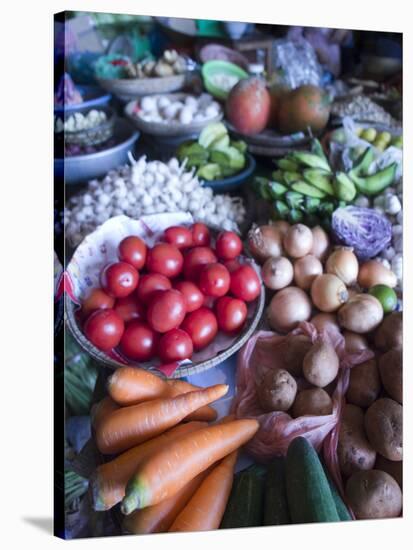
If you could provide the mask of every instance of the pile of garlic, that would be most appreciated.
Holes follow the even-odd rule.
[[[391,187],[386,188],[382,194],[378,195],[372,199],[364,196],[360,196],[355,200],[356,205],[366,207],[371,207],[388,217],[392,225],[392,239],[390,245],[380,254],[378,258],[385,266],[389,268],[396,274],[398,282],[397,290],[402,290],[402,275],[403,253],[403,183],[401,178],[396,184]]]
[[[222,114],[222,110],[219,104],[208,94],[202,94],[198,97],[188,95],[182,99],[178,96],[175,98],[160,94],[160,95],[145,96],[140,100],[139,109],[137,113],[138,117],[148,122],[168,123],[173,122],[178,122],[181,124],[189,124],[193,122],[201,122],[213,119]]]
[[[85,115],[80,112],[76,112],[68,117],[64,122],[60,117],[55,117],[55,132],[58,133],[65,131],[66,132],[75,132],[93,128],[105,122],[107,118],[106,113],[101,110],[92,109]]]
[[[183,211],[190,212],[195,220],[227,230],[238,230],[238,225],[244,221],[246,211],[241,198],[224,195],[214,195],[211,188],[203,187],[194,173],[194,169],[190,171],[185,170],[185,160],[181,165],[175,157],[165,163],[158,161],[148,161],[143,155],[137,162],[130,156],[131,165],[126,165],[111,171],[101,180],[89,181],[86,191],[69,199],[64,214],[65,234],[72,246],[77,246],[83,238],[111,217],[123,214],[136,219],[148,214]]]

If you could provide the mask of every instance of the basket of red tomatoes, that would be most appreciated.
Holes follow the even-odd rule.
[[[68,326],[79,344],[98,361],[113,369],[128,364],[159,371],[169,377],[182,377],[201,372],[222,362],[238,350],[249,338],[256,328],[263,312],[265,295],[259,269],[253,260],[244,253],[243,244],[238,234],[209,227],[202,223],[194,223],[190,215],[185,213],[152,215],[136,221],[122,215],[108,220],[80,244],[67,268],[66,309]]]

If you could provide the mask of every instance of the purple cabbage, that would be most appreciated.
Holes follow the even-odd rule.
[[[392,227],[390,222],[387,217],[373,209],[353,206],[342,207],[335,210],[332,216],[332,230],[335,240],[341,244],[353,248],[356,255],[360,260],[366,260],[376,256],[390,244],[392,236]]]

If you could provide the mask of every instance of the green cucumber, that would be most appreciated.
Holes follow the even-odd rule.
[[[332,495],[335,502],[337,512],[339,517],[341,521],[352,521],[352,518],[335,485],[333,481],[323,460],[321,460],[322,465],[328,482],[329,484]]]
[[[225,529],[229,528],[250,527],[261,526],[263,517],[263,505],[264,481],[257,471],[248,469],[238,473],[235,477],[234,482],[220,528]]]
[[[302,151],[295,151],[290,154],[290,158],[299,163],[311,168],[319,168],[324,170],[331,173],[331,169],[326,159],[322,158],[316,154],[306,152]]]
[[[333,186],[335,193],[336,198],[347,202],[351,202],[355,197],[357,193],[356,187],[353,182],[348,175],[343,172],[337,172],[333,181]]]
[[[333,186],[329,174],[323,170],[319,169],[305,169],[303,172],[304,179],[309,183],[318,189],[332,196],[335,195]]]
[[[277,161],[277,163],[278,167],[282,170],[289,172],[296,172],[300,169],[298,163],[294,162],[294,161],[287,158],[282,158]]]
[[[308,183],[303,181],[297,181],[291,185],[291,188],[295,191],[304,195],[306,195],[315,198],[323,198],[327,196],[325,195],[327,194]]]
[[[287,497],[292,523],[332,522],[340,520],[329,484],[318,456],[312,445],[303,437],[297,437],[289,444],[286,460],[286,479]]]
[[[269,181],[268,188],[271,195],[273,199],[278,199],[282,197],[288,190],[288,188],[284,185],[278,182]]]
[[[350,172],[349,175],[357,188],[362,194],[370,196],[379,194],[387,187],[391,185],[394,181],[397,169],[397,163],[393,163],[372,175],[364,177],[360,177],[356,176]]]
[[[291,523],[287,499],[285,476],[285,459],[282,457],[276,457],[268,467],[265,486],[266,484],[264,499],[264,525],[281,525]]]

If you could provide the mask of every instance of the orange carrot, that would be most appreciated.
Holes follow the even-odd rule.
[[[123,524],[124,528],[130,533],[137,534],[159,533],[168,531],[177,516],[188,502],[201,484],[208,473],[208,469],[194,478],[173,496],[153,506],[150,506],[144,509],[138,510],[125,517]]]
[[[99,511],[108,510],[121,501],[125,494],[125,488],[128,481],[141,463],[145,458],[159,449],[169,445],[169,443],[187,433],[191,433],[198,429],[205,427],[207,424],[203,422],[190,422],[185,424],[181,424],[146,442],[138,446],[132,448],[118,456],[114,459],[97,467],[89,482],[90,489],[94,510]]]
[[[98,448],[103,454],[112,454],[121,452],[156,436],[177,424],[195,410],[220,398],[228,392],[228,385],[219,384],[204,389],[187,393],[171,398],[161,398],[128,407],[122,407],[114,411],[102,420],[96,431],[96,440]]]
[[[166,380],[152,373],[141,368],[133,367],[121,367],[115,371],[113,375],[108,379],[108,393],[116,403],[122,406],[130,406],[161,397],[174,397],[181,394],[200,389],[202,389],[182,380]],[[216,411],[211,407],[205,406],[200,409],[191,413],[187,420],[212,421],[216,419]]]
[[[220,462],[202,482],[187,504],[177,516],[169,530],[170,531],[183,531],[187,532],[196,531],[204,531],[218,529],[225,511],[233,482],[234,469],[238,453],[238,451],[234,451]]]
[[[260,424],[254,419],[241,419],[210,426],[185,435],[156,452],[142,463],[127,484],[125,497],[122,502],[122,513],[128,514],[135,510],[156,504],[173,495],[192,479],[216,462],[240,447],[254,436]]]
[[[100,401],[92,406],[91,413],[91,423],[94,430],[96,430],[101,421],[113,411],[119,408],[119,406],[113,400],[110,396],[107,396]]]

